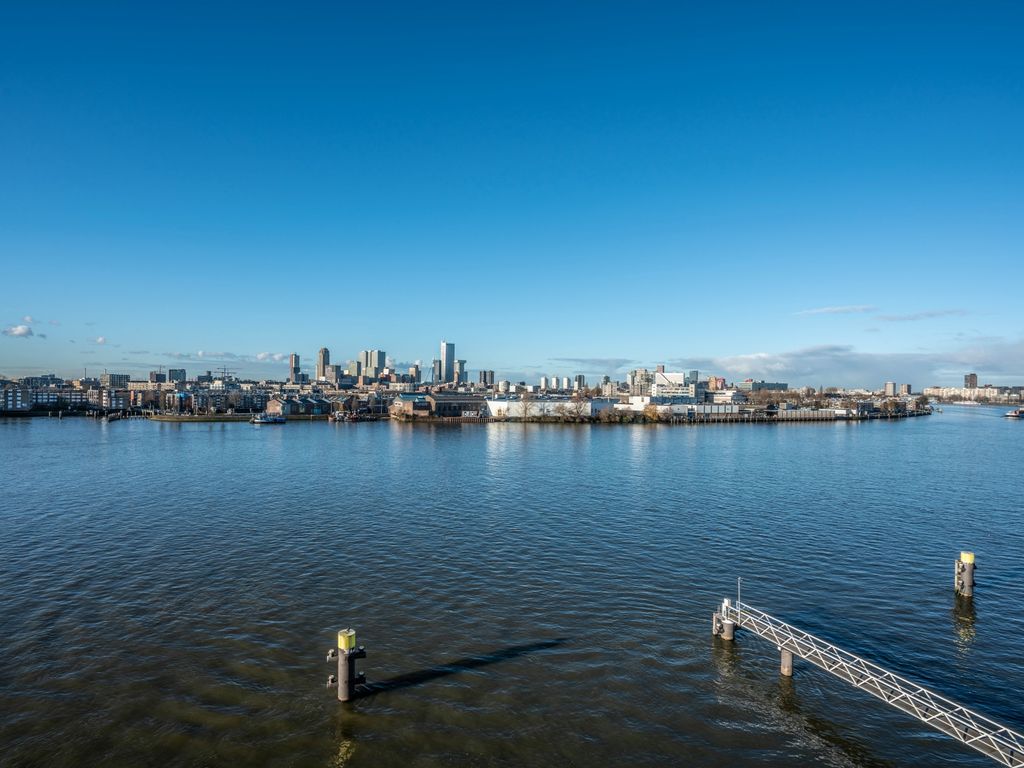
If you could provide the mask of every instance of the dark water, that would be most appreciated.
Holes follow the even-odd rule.
[[[742,575],[744,600],[890,667],[1019,730],[1024,729],[1024,530],[1022,524],[1024,424],[1000,418],[1001,410],[947,408],[945,414],[893,423],[701,427],[465,425],[433,428],[394,424],[183,425],[79,420],[0,421],[0,763],[6,765],[592,766],[597,765],[989,765],[989,761],[799,660],[793,680],[779,679],[776,648],[746,634],[731,648],[710,637],[710,614]],[[364,667],[378,692],[345,707],[322,686],[331,669],[323,660],[338,628],[352,625],[369,651]],[[952,592],[952,563],[961,548],[977,552],[979,588],[972,612],[957,609]]]

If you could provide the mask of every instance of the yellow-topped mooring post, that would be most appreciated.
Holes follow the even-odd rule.
[[[976,568],[975,561],[975,556],[973,552],[961,551],[959,560],[955,561],[955,571],[954,584],[957,595],[964,597],[972,597],[975,581],[974,577]]]
[[[356,645],[356,634],[354,629],[347,628],[337,631],[337,649],[332,648],[328,651],[327,658],[329,662],[337,657],[338,669],[337,676],[330,676],[327,683],[328,687],[337,686],[339,701],[348,701],[355,697],[357,685],[365,683],[365,675],[356,673],[356,660],[367,656],[364,647]]]

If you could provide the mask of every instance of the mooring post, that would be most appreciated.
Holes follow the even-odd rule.
[[[783,676],[788,677],[792,677],[793,673],[793,655],[791,651],[779,647],[781,654],[781,666],[780,671]]]
[[[715,636],[720,636],[725,640],[733,641],[736,626],[736,622],[728,618],[728,613],[730,606],[730,602],[727,597],[723,602],[720,611],[713,613],[712,622],[712,634]]]
[[[337,649],[332,648],[327,653],[327,662],[337,659],[337,676],[331,675],[326,683],[328,687],[337,687],[339,701],[348,701],[355,697],[356,686],[365,682],[365,676],[356,672],[356,660],[366,657],[365,647],[356,645],[356,635],[353,629],[338,630]]]
[[[975,556],[973,552],[962,551],[960,554],[960,559],[955,562],[955,576],[954,580],[955,590],[957,594],[963,597],[972,597],[974,588]]]

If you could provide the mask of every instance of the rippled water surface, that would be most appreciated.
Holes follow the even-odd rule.
[[[942,414],[899,422],[681,427],[518,425],[289,424],[282,426],[33,420],[0,420],[0,763],[7,765],[587,766],[602,765],[989,765],[989,761],[798,659],[793,680],[779,678],[777,649],[744,632],[732,647],[710,637],[710,613],[743,577],[743,599],[1024,731],[1024,529],[1022,525],[1024,424],[1001,418],[1001,409],[946,409]],[[357,628],[374,694],[342,706],[326,688],[325,651],[345,625]],[[951,564],[962,548],[978,553],[978,590],[972,609],[954,603]]]

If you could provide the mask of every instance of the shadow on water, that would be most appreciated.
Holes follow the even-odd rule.
[[[893,764],[876,756],[869,747],[848,734],[847,730],[802,707],[796,680],[805,673],[800,671],[796,672],[797,677],[779,676],[777,693],[772,694],[758,683],[752,683],[743,676],[744,648],[742,643],[725,641],[715,637],[712,646],[712,661],[719,675],[728,682],[731,688],[742,690],[741,695],[748,701],[758,701],[764,708],[763,713],[774,711],[784,716],[785,728],[801,731],[820,743],[841,754],[855,766],[867,768],[890,768]],[[756,663],[760,664],[765,661],[758,654]],[[810,674],[818,674],[821,670],[809,669]],[[805,668],[811,666],[804,663]]]
[[[870,768],[888,768],[894,764],[876,756],[868,746],[847,735],[828,720],[802,709],[793,678],[780,676],[779,680],[778,705],[782,711],[801,721],[808,732],[818,739],[836,749],[857,766],[866,766]]]
[[[380,681],[367,683],[359,687],[357,696],[361,698],[380,693],[399,690],[415,686],[444,677],[483,667],[529,654],[558,647],[568,642],[568,638],[558,638],[529,644],[513,646],[483,654],[459,659],[425,669],[404,674]]]

